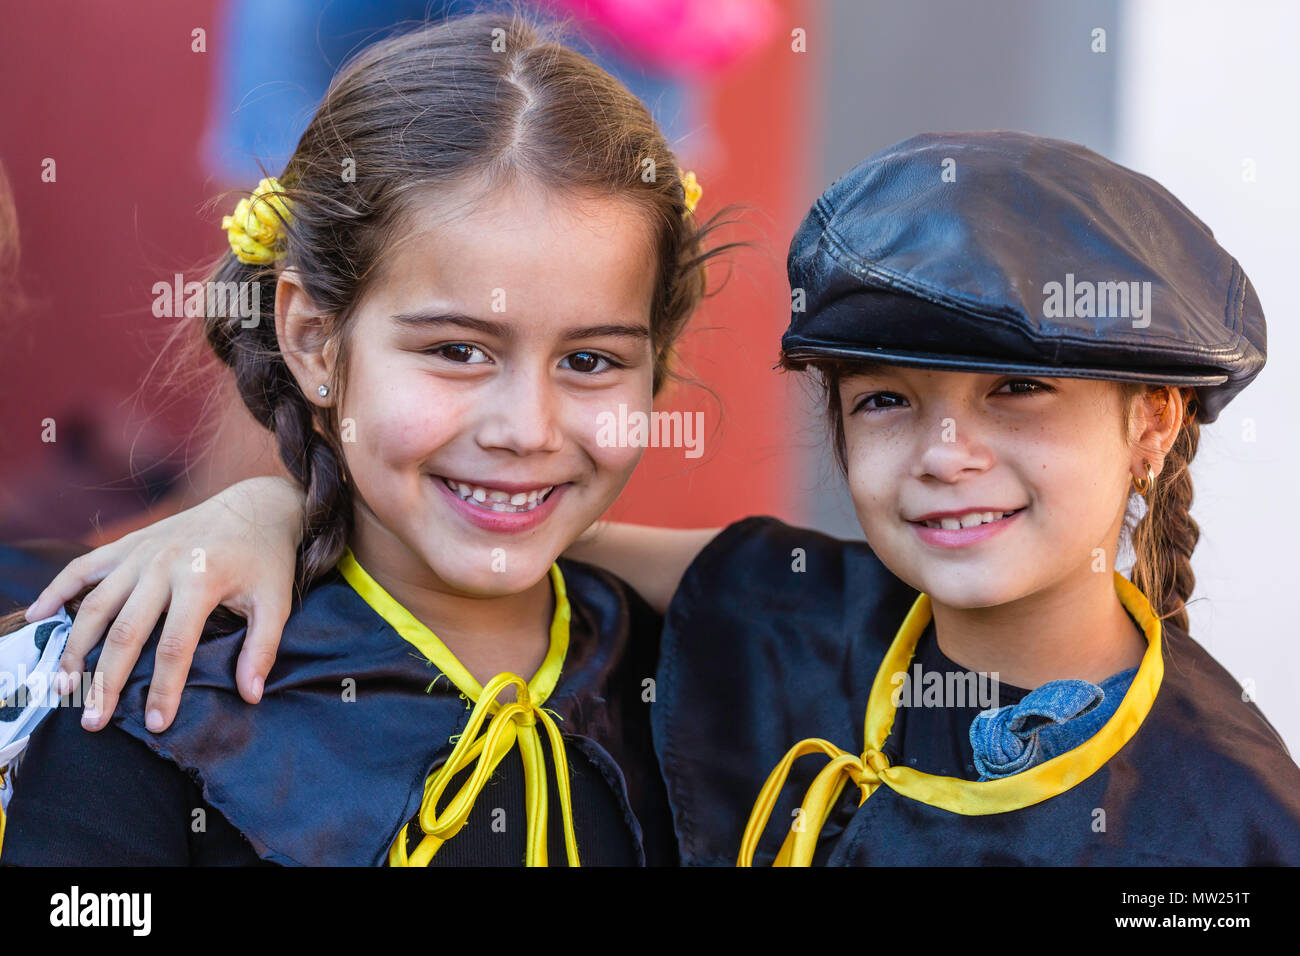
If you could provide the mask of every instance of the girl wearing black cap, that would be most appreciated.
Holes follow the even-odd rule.
[[[804,293],[783,343],[783,365],[822,373],[837,450],[868,543],[844,542],[768,518],[747,518],[715,534],[612,527],[589,537],[579,556],[616,570],[667,613],[652,722],[684,863],[739,863],[1174,865],[1300,863],[1300,769],[1247,693],[1189,635],[1185,603],[1193,588],[1190,465],[1200,430],[1264,365],[1264,318],[1248,280],[1203,224],[1157,184],[1076,145],[1009,132],[920,136],[880,152],[837,181],[816,203],[790,247],[791,287]],[[121,550],[61,576],[37,604],[55,602],[110,570]],[[1134,548],[1133,582],[1114,569],[1123,539]]]

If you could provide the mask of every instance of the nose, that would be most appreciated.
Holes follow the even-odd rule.
[[[557,388],[545,370],[516,366],[505,374],[494,379],[483,397],[482,416],[477,433],[477,441],[481,448],[505,450],[519,456],[558,451],[562,446],[562,433],[557,416],[560,397]]]
[[[966,472],[977,473],[988,470],[993,465],[994,457],[980,430],[975,416],[961,414],[954,410],[939,412],[928,421],[924,429],[920,450],[914,469],[914,476],[921,478],[929,476],[948,483],[960,480]]]

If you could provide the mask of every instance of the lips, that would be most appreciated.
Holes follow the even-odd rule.
[[[1024,507],[1012,509],[978,508],[957,512],[936,512],[918,519],[913,519],[913,523],[923,524],[929,527],[953,530],[991,523],[1013,515],[1021,511]]]
[[[924,520],[909,522],[923,543],[946,549],[955,549],[968,547],[1016,526],[1028,506],[1006,513],[990,521],[984,521],[987,512],[967,512],[960,516],[949,515],[936,520],[948,522],[948,527],[930,527]],[[963,525],[963,520],[971,522]]]
[[[497,513],[526,513],[532,511],[548,498],[555,486],[551,485],[527,487],[515,483],[505,487],[498,485],[482,485],[445,477],[440,477],[446,486],[468,504]]]
[[[545,485],[500,482],[485,484],[439,475],[429,475],[432,485],[449,503],[453,511],[474,528],[501,534],[514,534],[535,528],[547,519],[571,486],[570,482]]]

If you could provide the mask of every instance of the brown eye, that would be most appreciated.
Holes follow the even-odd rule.
[[[1031,388],[1021,390],[1017,390],[1013,388],[1011,394],[1029,395],[1054,391],[1052,387],[1044,383],[1029,379],[1013,379],[1006,382],[1003,387],[1022,385],[1027,385]]]
[[[437,355],[459,364],[479,364],[488,361],[487,356],[477,347],[464,343],[450,343],[429,350],[431,354]]]
[[[899,406],[891,403],[895,400],[906,401],[896,393],[880,392],[866,396],[855,406],[850,414],[856,414],[861,411],[881,411]],[[886,404],[872,406],[867,404],[877,400],[886,402]]]
[[[569,368],[580,373],[589,374],[597,373],[614,364],[611,360],[600,354],[589,351],[579,351],[566,356],[566,360],[569,364]]]

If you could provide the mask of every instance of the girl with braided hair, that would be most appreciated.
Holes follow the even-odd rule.
[[[877,153],[828,187],[790,245],[791,325],[782,341],[782,365],[821,376],[835,448],[867,542],[844,541],[765,517],[746,518],[714,534],[608,525],[587,535],[569,552],[617,572],[666,614],[652,722],[683,863],[699,865],[920,864],[1191,865],[1300,864],[1300,772],[1274,729],[1237,683],[1188,633],[1196,537],[1190,471],[1201,429],[1263,368],[1267,340],[1261,306],[1245,274],[1198,219],[1157,183],[1072,143],[1004,131],[921,135]],[[170,526],[70,567],[31,610],[124,567],[107,600],[109,620],[132,589],[167,573],[136,569],[185,535],[238,540],[242,522],[221,517],[221,495]],[[244,548],[219,585],[247,597],[272,591],[249,569],[259,558]],[[291,528],[300,508],[268,479],[253,481],[260,500],[279,495],[275,521]],[[1122,542],[1134,550],[1132,581],[1116,570]]]
[[[672,822],[652,749],[645,684],[653,676],[661,618],[613,574],[557,557],[611,504],[630,477],[643,449],[597,443],[592,422],[621,404],[644,414],[669,376],[673,345],[705,291],[706,238],[718,222],[696,222],[697,183],[683,172],[647,109],[611,75],[558,41],[559,31],[519,14],[483,13],[420,27],[363,48],[335,80],[279,178],[266,178],[224,221],[231,247],[210,278],[224,287],[259,290],[260,313],[204,317],[205,346],[230,370],[247,411],[274,436],[281,459],[303,497],[298,553],[275,576],[298,591],[290,614],[264,605],[240,609],[260,627],[284,625],[279,667],[249,687],[245,621],[214,618],[191,665],[192,707],[164,733],[142,693],[90,690],[84,711],[114,716],[100,735],[81,732],[75,708],[42,704],[33,681],[0,694],[0,742],[13,785],[1,851],[4,864],[498,864],[674,864]],[[6,639],[34,680],[58,664],[74,619],[93,610],[93,594]],[[164,660],[177,649],[175,631],[163,625],[146,659]]]

